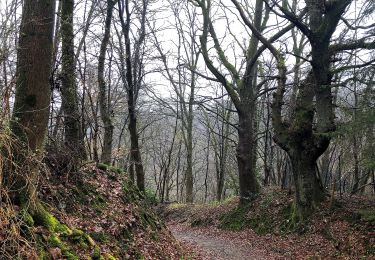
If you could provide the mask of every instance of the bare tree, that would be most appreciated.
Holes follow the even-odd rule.
[[[62,49],[62,71],[61,75],[62,81],[61,91],[62,95],[62,103],[61,108],[64,113],[65,146],[72,152],[72,158],[79,159],[85,159],[85,152],[83,136],[81,132],[81,116],[79,112],[78,96],[76,82],[74,48],[73,16],[74,12],[74,0],[62,0],[61,5],[61,27]]]
[[[142,85],[143,77],[143,57],[142,52],[146,35],[146,17],[148,4],[148,0],[143,0],[141,8],[136,2],[135,5],[135,9],[138,10],[140,18],[140,27],[138,31],[138,37],[135,41],[133,50],[131,44],[131,14],[129,6],[129,0],[119,0],[118,2],[119,16],[126,49],[120,48],[121,69],[120,72],[123,83],[127,93],[127,99],[129,120],[128,127],[130,135],[131,148],[130,153],[131,156],[129,169],[131,176],[134,176],[134,170],[135,168],[137,186],[141,191],[145,191],[145,175],[143,167],[139,143],[139,138],[137,126],[137,102],[139,95],[139,91]]]
[[[348,49],[363,48],[371,48],[371,44],[362,39],[348,43],[333,43],[333,36],[338,27],[339,23],[352,1],[348,0],[342,1],[306,1],[302,13],[306,13],[307,22],[300,18],[291,10],[286,1],[281,7],[276,1],[272,1],[274,11],[290,20],[308,40],[311,50],[309,60],[311,67],[305,79],[297,84],[298,91],[293,112],[294,117],[290,120],[282,119],[282,108],[285,84],[279,84],[277,92],[275,93],[272,110],[273,124],[275,131],[274,139],[289,155],[293,168],[293,174],[296,191],[297,215],[302,219],[307,217],[325,197],[325,193],[316,169],[316,160],[326,151],[331,139],[331,133],[335,130],[333,97],[331,90],[332,86],[333,68],[332,57],[337,53]]]
[[[108,96],[108,87],[105,81],[104,75],[104,71],[107,47],[110,39],[110,31],[113,13],[114,7],[117,1],[113,0],[107,0],[107,11],[105,21],[105,27],[104,36],[102,40],[100,50],[98,64],[98,74],[99,96],[99,101],[100,113],[104,126],[104,132],[103,147],[102,151],[101,160],[103,163],[110,164],[111,160],[113,141],[113,130],[114,128],[112,120],[112,110]]]

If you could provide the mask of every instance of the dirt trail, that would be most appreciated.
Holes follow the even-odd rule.
[[[243,243],[243,241],[237,241],[230,238],[216,233],[212,234],[206,229],[195,229],[180,225],[168,225],[168,226],[175,238],[183,244],[188,244],[194,248],[203,259],[222,260],[237,260],[260,259],[275,259],[270,257],[256,249],[252,248],[250,244]]]

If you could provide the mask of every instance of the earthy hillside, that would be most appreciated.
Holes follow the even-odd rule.
[[[3,259],[108,259],[180,259],[183,255],[182,249],[162,222],[151,210],[147,200],[128,179],[126,173],[114,168],[106,169],[105,165],[88,164],[76,174],[67,177],[46,171],[41,179],[40,196],[48,211],[46,217],[51,226],[39,225],[46,222],[32,218],[24,209],[20,211],[18,207],[3,202],[0,211],[0,254]]]

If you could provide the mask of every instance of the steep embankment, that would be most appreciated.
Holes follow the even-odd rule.
[[[335,202],[327,201],[309,220],[298,224],[293,217],[292,196],[285,191],[275,190],[263,193],[251,206],[240,208],[236,207],[239,199],[235,198],[221,204],[199,205],[190,205],[172,204],[164,208],[159,208],[159,213],[168,221],[168,225],[177,238],[182,241],[187,242],[213,259],[220,259],[224,254],[226,259],[237,259],[235,255],[244,254],[250,258],[261,259],[375,259],[375,203],[363,197],[348,197],[338,198]],[[228,241],[221,250],[220,245],[224,241]],[[205,241],[203,244],[198,241]]]
[[[141,193],[129,182],[125,173],[115,169],[107,169],[102,165],[100,169],[93,165],[86,165],[79,173],[59,176],[55,174],[44,174],[40,189],[40,197],[50,213],[46,216],[53,225],[47,227],[39,225],[38,221],[33,219],[24,211],[8,203],[3,204],[0,211],[0,251],[1,259],[123,259],[178,259],[183,256],[182,249],[165,226],[152,211]]]

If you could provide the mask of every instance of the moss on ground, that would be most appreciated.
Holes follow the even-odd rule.
[[[96,241],[104,243],[108,243],[112,239],[111,236],[103,232],[94,232],[90,234],[90,238],[91,237]]]
[[[282,211],[282,215],[284,220],[280,228],[283,233],[287,233],[296,231],[303,223],[300,221],[299,216],[297,210],[297,206],[294,204],[296,203],[290,203],[288,206],[284,207]]]
[[[38,224],[46,228],[52,233],[57,233],[67,235],[71,235],[72,231],[69,227],[64,224],[60,223],[51,213],[46,210],[44,206],[40,205],[38,205],[35,210],[31,213],[31,215],[36,224]]]
[[[142,199],[144,199],[144,196],[134,184],[130,181],[125,181],[122,186],[124,194],[124,198],[126,202],[130,203],[139,201]]]
[[[63,255],[67,260],[79,260],[79,258],[72,249],[55,234],[52,234],[49,239],[48,242],[50,247],[56,247],[60,248]]]
[[[360,217],[360,219],[364,221],[369,223],[371,225],[375,225],[375,210],[359,210],[358,213]]]
[[[35,223],[34,224],[34,220],[30,213],[25,209],[22,209],[19,213],[20,218],[23,223],[29,227],[33,227]]]
[[[104,260],[104,258],[101,254],[100,248],[97,245],[93,250],[91,258],[93,260]]]
[[[249,210],[249,206],[238,206],[232,210],[225,213],[220,217],[220,221],[219,228],[227,230],[235,231],[239,231],[243,229],[249,225],[249,220],[248,222],[247,214]]]
[[[125,172],[126,171],[122,168],[117,167],[109,165],[102,163],[98,163],[97,166],[98,169],[105,171],[109,171],[120,174]]]

